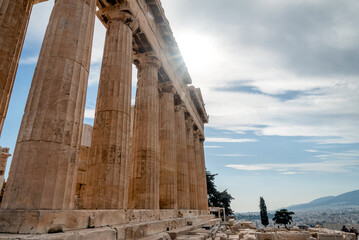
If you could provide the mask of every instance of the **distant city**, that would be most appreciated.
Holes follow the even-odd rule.
[[[359,229],[359,190],[350,192],[336,196],[330,196],[317,199],[305,204],[300,204],[287,207],[287,209],[294,212],[292,226],[304,225],[310,227],[314,227],[318,225],[325,228],[336,230],[340,230],[343,225]],[[259,212],[250,212],[246,213],[235,213],[237,220],[244,221],[252,221],[257,227],[262,227]],[[270,221],[269,227],[273,227],[274,225],[272,220],[275,211],[269,211],[268,214]]]
[[[359,228],[359,207],[350,207],[352,208],[341,209],[331,209],[311,210],[309,211],[305,210],[301,210],[295,211],[295,214],[293,216],[293,222],[291,226],[305,225],[310,227],[314,227],[318,225],[325,228],[336,230],[340,230],[343,225],[352,226],[357,229]],[[257,213],[252,212],[250,213],[235,213],[237,220],[242,221],[252,221],[256,226],[258,228],[262,227],[259,212]],[[274,216],[274,212],[268,212],[268,217],[270,218],[270,222],[269,227],[275,226],[272,220],[271,220]]]

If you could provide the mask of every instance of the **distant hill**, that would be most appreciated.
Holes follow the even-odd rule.
[[[286,208],[289,210],[299,210],[320,209],[334,209],[352,207],[359,207],[359,190],[355,190],[355,191],[348,192],[337,196],[329,196],[316,199],[308,203],[303,204],[293,205]]]

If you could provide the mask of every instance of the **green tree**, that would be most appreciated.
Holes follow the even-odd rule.
[[[275,216],[274,216],[273,220],[275,223],[276,224],[283,224],[287,229],[287,224],[291,224],[292,222],[292,216],[290,216],[295,214],[294,212],[290,212],[286,209],[282,209],[280,210],[275,212]]]
[[[224,208],[227,216],[229,215],[233,215],[233,211],[230,206],[231,202],[234,198],[227,192],[227,189],[222,192],[218,191],[214,182],[216,174],[213,174],[208,171],[206,171],[207,186],[208,202],[209,206],[218,207]]]
[[[263,197],[260,197],[260,206],[259,204],[260,210],[260,214],[262,226],[263,224],[266,228],[269,223],[268,215],[267,212],[267,208],[264,200]]]

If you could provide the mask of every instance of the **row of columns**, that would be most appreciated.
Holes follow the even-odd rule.
[[[91,144],[87,174],[87,183],[84,207],[88,209],[207,209],[207,196],[203,146],[203,139],[183,105],[176,105],[174,99],[176,93],[170,84],[159,84],[159,71],[162,65],[154,53],[137,55],[138,79],[133,129],[131,127],[131,88],[133,31],[138,29],[137,20],[127,11],[121,11],[117,5],[100,10],[100,15],[106,15],[108,22]],[[73,209],[78,159],[92,44],[96,5],[96,0],[57,0],[50,18],[29,94],[13,158],[4,200],[2,205],[2,209]],[[133,130],[132,140],[129,133]]]

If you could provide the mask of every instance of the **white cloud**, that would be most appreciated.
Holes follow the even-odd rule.
[[[218,149],[223,147],[221,146],[204,146],[204,148],[211,149]]]
[[[257,164],[253,165],[226,165],[226,167],[233,168],[238,170],[251,171],[270,170],[271,170],[271,167],[269,166]]]
[[[281,174],[305,173],[315,172],[320,173],[339,173],[352,171],[353,167],[359,167],[359,160],[346,160],[344,161],[324,161],[320,162],[300,163],[295,163],[273,164],[264,164],[232,165],[225,165],[227,167],[239,170],[248,171],[258,171],[269,170],[281,172]],[[282,171],[284,167],[288,171]]]
[[[280,174],[287,175],[294,175],[299,173],[296,172],[283,172]]]
[[[304,151],[314,153],[320,152],[318,150],[308,149]]]
[[[29,27],[27,31],[28,33],[26,37],[26,38],[32,42],[37,43],[41,43],[42,40],[45,33],[46,28],[48,24],[51,12],[54,4],[54,0],[50,0],[50,1],[37,4],[33,7],[29,23]]]
[[[100,21],[96,17],[95,26],[94,35],[92,52],[91,59],[91,63],[94,64],[98,64],[102,62],[103,52],[105,40],[106,33],[106,29]]]
[[[201,88],[210,120],[209,126],[219,129],[238,132],[245,131],[254,131],[259,135],[293,136],[310,137],[309,141],[321,144],[336,144],[359,143],[359,105],[359,91],[357,58],[351,57],[351,53],[358,51],[359,32],[353,23],[359,18],[355,13],[359,5],[351,1],[344,1],[341,5],[334,1],[321,1],[315,4],[310,1],[277,1],[269,3],[262,1],[229,1],[234,10],[228,8],[224,11],[218,12],[219,2],[213,1],[209,4],[204,4],[205,0],[191,1],[187,0],[177,4],[172,1],[163,1],[180,48],[184,55],[203,52],[199,39],[188,33],[189,29],[195,29],[197,36],[205,36],[207,40],[201,40],[210,51],[196,55],[196,61],[186,61],[194,84]],[[289,90],[300,92],[298,96],[284,100],[274,95],[287,94]],[[257,92],[235,90],[241,84],[255,88]],[[209,16],[216,12],[218,17],[222,16],[224,22],[216,22]],[[188,6],[201,6],[201,13],[193,13]],[[188,17],[183,20],[184,11]],[[307,17],[301,17],[304,11]],[[193,25],[194,18],[198,23]],[[195,52],[193,48],[200,48]],[[227,91],[220,90],[227,87]],[[190,44],[191,39],[196,40]]]
[[[95,109],[86,108],[85,111],[84,117],[86,118],[93,119],[94,119],[95,115]]]
[[[38,60],[38,55],[34,56],[31,56],[23,58],[21,58],[19,64],[28,65],[36,64]]]
[[[213,156],[229,157],[249,157],[254,155],[240,154],[209,154]]]
[[[100,77],[101,69],[101,65],[97,64],[91,64],[89,76],[88,85],[91,86],[96,86],[98,84]]]
[[[219,143],[217,142],[228,143],[237,143],[252,142],[256,142],[259,140],[253,139],[241,139],[225,138],[215,138],[207,137],[206,140],[206,142],[215,142]]]

